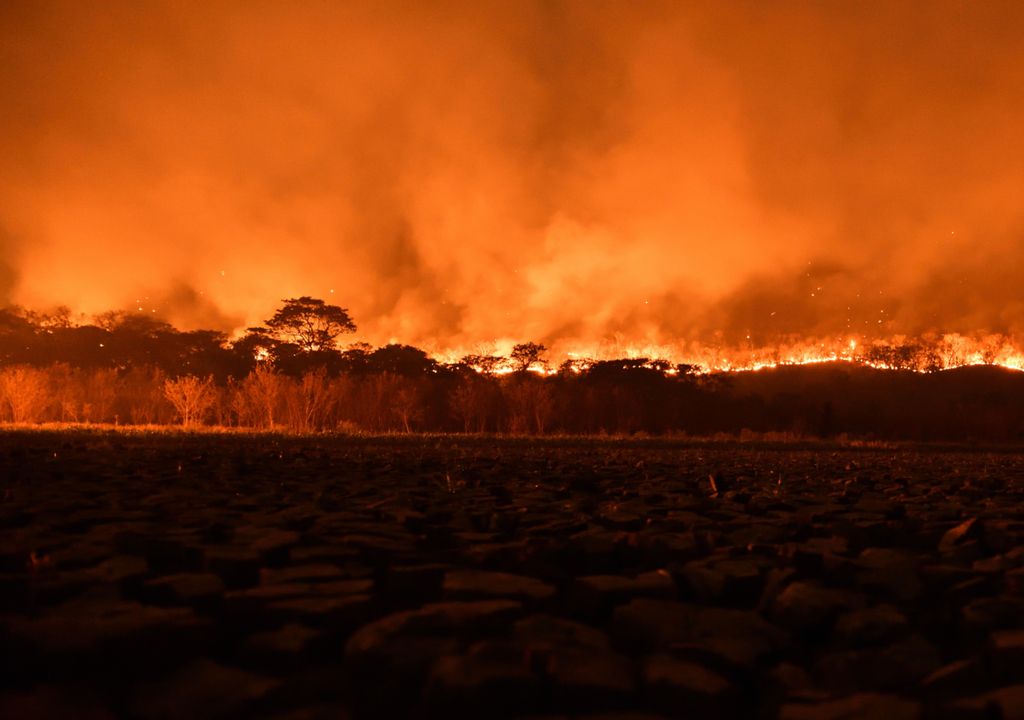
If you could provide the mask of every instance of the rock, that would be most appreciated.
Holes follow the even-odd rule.
[[[986,651],[993,671],[1005,679],[1024,679],[1024,629],[1008,629],[991,633]]]
[[[763,571],[760,563],[747,559],[730,559],[709,558],[688,563],[680,571],[681,581],[688,589],[691,595],[699,602],[732,607],[753,607],[757,602],[761,594],[763,585]]]
[[[873,720],[883,718],[887,720],[920,720],[923,711],[920,704],[891,695],[871,693],[861,693],[842,699],[810,704],[791,703],[782,706],[779,715],[779,720]]]
[[[353,702],[361,714],[374,717],[399,717],[408,715],[419,699],[417,694],[410,695],[410,689],[420,689],[434,663],[443,656],[458,656],[466,643],[480,639],[489,632],[505,630],[522,611],[522,603],[506,600],[434,603],[418,609],[392,614],[361,627],[349,638],[344,651],[345,670],[353,691]]]
[[[434,664],[425,688],[425,708],[427,716],[450,718],[508,717],[539,709],[542,696],[541,681],[524,663],[521,651],[516,647],[494,642],[484,642],[471,647],[465,655],[440,657]]]
[[[789,662],[782,662],[770,670],[766,676],[776,695],[782,698],[797,693],[806,693],[813,690],[814,685],[813,680],[804,668]]]
[[[249,539],[249,546],[259,554],[260,560],[264,565],[279,566],[287,564],[292,548],[299,544],[301,538],[297,532],[278,530],[272,530],[268,532],[263,531],[247,535],[240,532],[237,539],[244,541]]]
[[[555,594],[555,587],[531,577],[506,573],[469,570],[453,570],[445,574],[442,589],[443,597],[448,600],[470,600],[507,598],[520,601],[528,605],[536,607],[552,599]]]
[[[984,634],[997,629],[1019,627],[1024,623],[1024,601],[1018,598],[1002,597],[982,597],[971,601],[962,609],[961,613],[965,628],[969,631],[978,634]]]
[[[106,559],[87,571],[90,577],[99,582],[117,584],[125,594],[131,595],[137,592],[148,572],[148,566],[143,559],[128,555],[116,555]]]
[[[1020,597],[1024,596],[1024,568],[1011,569],[1004,574],[1004,586],[1007,593],[1016,597]]]
[[[921,693],[924,697],[934,699],[951,699],[980,693],[990,685],[992,679],[991,674],[979,657],[975,656],[967,659],[959,660],[947,664],[936,670],[921,681],[920,685]]]
[[[202,569],[204,562],[203,550],[197,539],[187,536],[178,537],[168,536],[157,537],[147,536],[144,543],[144,554],[149,567],[152,571],[157,573],[198,572]]]
[[[1011,685],[964,700],[957,702],[953,707],[965,716],[971,713],[970,717],[999,718],[1003,720],[1024,720],[1024,685]]]
[[[207,573],[183,573],[156,578],[145,582],[139,590],[140,600],[150,604],[166,606],[187,606],[195,608],[197,611],[209,613],[217,609],[223,601],[224,584],[218,576]]]
[[[859,568],[857,572],[857,580],[863,590],[869,593],[882,593],[888,598],[898,602],[913,602],[923,594],[924,588],[918,573],[919,558],[906,552],[883,548],[867,548],[859,554],[857,561]]]
[[[920,636],[912,636],[887,646],[857,650],[827,652],[817,661],[817,669],[824,687],[835,693],[849,693],[859,691],[901,690],[921,681],[941,666],[941,655],[936,647]]]
[[[198,617],[191,609],[182,607],[164,608],[129,602],[112,602],[104,598],[97,600],[85,598],[52,609],[37,617],[17,619],[8,623],[9,646],[20,648],[19,672],[27,671],[40,666],[47,668],[48,676],[68,671],[87,678],[96,673],[109,677],[121,673],[121,679],[160,669],[208,648],[211,623]]]
[[[276,671],[289,670],[299,667],[310,658],[317,640],[322,637],[321,631],[298,623],[290,623],[278,629],[252,635],[245,643],[242,657],[246,663]]]
[[[675,716],[685,707],[686,717],[703,718],[738,717],[740,713],[740,694],[738,689],[721,676],[696,663],[680,660],[665,654],[658,654],[648,658],[643,664],[642,677],[643,693],[646,704],[654,709]]]
[[[952,528],[945,532],[938,545],[939,552],[947,552],[952,550],[957,546],[962,545],[973,540],[980,540],[983,535],[983,526],[981,522],[978,518],[971,518]]]
[[[551,696],[554,706],[572,711],[601,710],[627,707],[636,688],[635,670],[629,658],[611,652],[577,648],[554,648],[550,653],[544,672],[551,686]]]
[[[891,641],[904,633],[908,627],[907,618],[893,606],[884,604],[845,613],[838,618],[835,627],[834,635],[838,642],[849,647],[860,647],[885,643]]]
[[[776,596],[769,613],[772,620],[783,627],[803,632],[817,632],[828,628],[834,620],[841,612],[854,609],[863,604],[862,599],[849,592],[825,588],[815,583],[806,581],[798,581],[789,584]]]
[[[246,716],[259,700],[279,684],[276,680],[205,660],[198,660],[170,677],[141,687],[135,695],[131,705],[133,715],[144,720],[165,720],[237,717]]]
[[[422,602],[435,602],[441,599],[442,584],[446,572],[451,569],[449,565],[436,563],[422,563],[424,564],[386,566],[381,573],[377,586],[380,596],[396,606],[408,606],[410,597]]]
[[[712,608],[671,601],[640,598],[616,609],[613,615],[612,628],[613,639],[618,646],[633,650],[646,651],[666,649],[675,644],[695,643],[714,638],[735,638],[767,653],[779,650],[789,645],[789,633],[768,623],[753,611]]]
[[[331,630],[348,632],[360,626],[373,616],[373,601],[371,595],[361,594],[338,594],[324,593],[288,598],[283,598],[266,604],[262,609],[267,615],[283,622],[298,622]]]
[[[4,694],[0,695],[0,717],[10,720],[64,720],[69,717],[78,720],[113,720],[117,717],[114,713],[91,700],[57,687],[37,686],[30,692]]]
[[[228,589],[238,589],[256,586],[260,580],[260,570],[262,562],[260,553],[247,547],[227,546],[223,546],[208,549],[206,553],[206,570],[220,577]]]
[[[404,635],[423,635],[470,636],[483,630],[499,628],[509,625],[522,610],[521,602],[505,600],[491,600],[471,602],[448,602],[429,604],[419,609],[397,613],[383,618],[361,628],[349,641],[345,648],[346,657],[357,658],[364,653],[372,653],[383,641]]]
[[[572,621],[547,615],[537,614],[518,620],[513,624],[513,638],[522,647],[528,650],[550,650],[562,647],[573,647],[603,652],[610,650],[610,644],[607,636],[601,631],[586,625]]]
[[[596,620],[606,618],[611,612],[614,606],[638,597],[658,598],[672,600],[676,595],[676,586],[671,576],[666,570],[657,570],[630,577],[613,575],[597,575],[580,577],[575,580],[569,592],[569,603],[574,612],[584,617]]]
[[[282,568],[265,568],[260,571],[260,584],[269,585],[284,583],[315,583],[343,581],[349,579],[334,565],[322,563],[320,564],[295,565]]]

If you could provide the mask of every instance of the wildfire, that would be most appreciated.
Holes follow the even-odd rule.
[[[895,336],[883,340],[845,337],[797,341],[762,347],[736,347],[706,346],[695,343],[632,345],[613,342],[588,346],[575,345],[569,350],[556,345],[551,357],[563,359],[533,364],[528,371],[542,375],[552,375],[561,370],[577,374],[583,372],[596,362],[612,360],[640,361],[632,367],[661,371],[668,375],[676,375],[681,367],[699,374],[723,372],[750,372],[785,366],[810,365],[843,362],[880,369],[927,373],[969,366],[994,366],[1024,372],[1024,352],[1012,337],[993,335],[976,338],[957,334],[919,337]],[[487,367],[471,363],[469,367],[481,373],[505,375],[515,371],[514,365],[502,351],[509,341],[498,341],[488,348],[487,356],[497,361]],[[433,353],[440,362],[453,363],[469,354],[455,350]]]

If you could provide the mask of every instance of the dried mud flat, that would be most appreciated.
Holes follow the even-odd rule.
[[[158,718],[571,717],[959,718],[1024,717],[1024,454],[927,450],[438,438],[290,439],[272,437],[10,433],[0,436],[0,648],[0,717]]]

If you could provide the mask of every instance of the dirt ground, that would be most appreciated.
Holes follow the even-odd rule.
[[[1024,453],[947,448],[498,439],[442,437],[344,438],[97,433],[11,432],[0,435],[0,712],[3,718],[405,718],[595,717],[932,718],[1023,717],[1024,692]]]

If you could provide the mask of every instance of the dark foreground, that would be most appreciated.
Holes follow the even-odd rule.
[[[931,718],[1024,717],[1024,454],[867,449],[410,438],[331,440],[255,437],[32,434],[0,435],[0,717],[66,718],[627,717]]]

